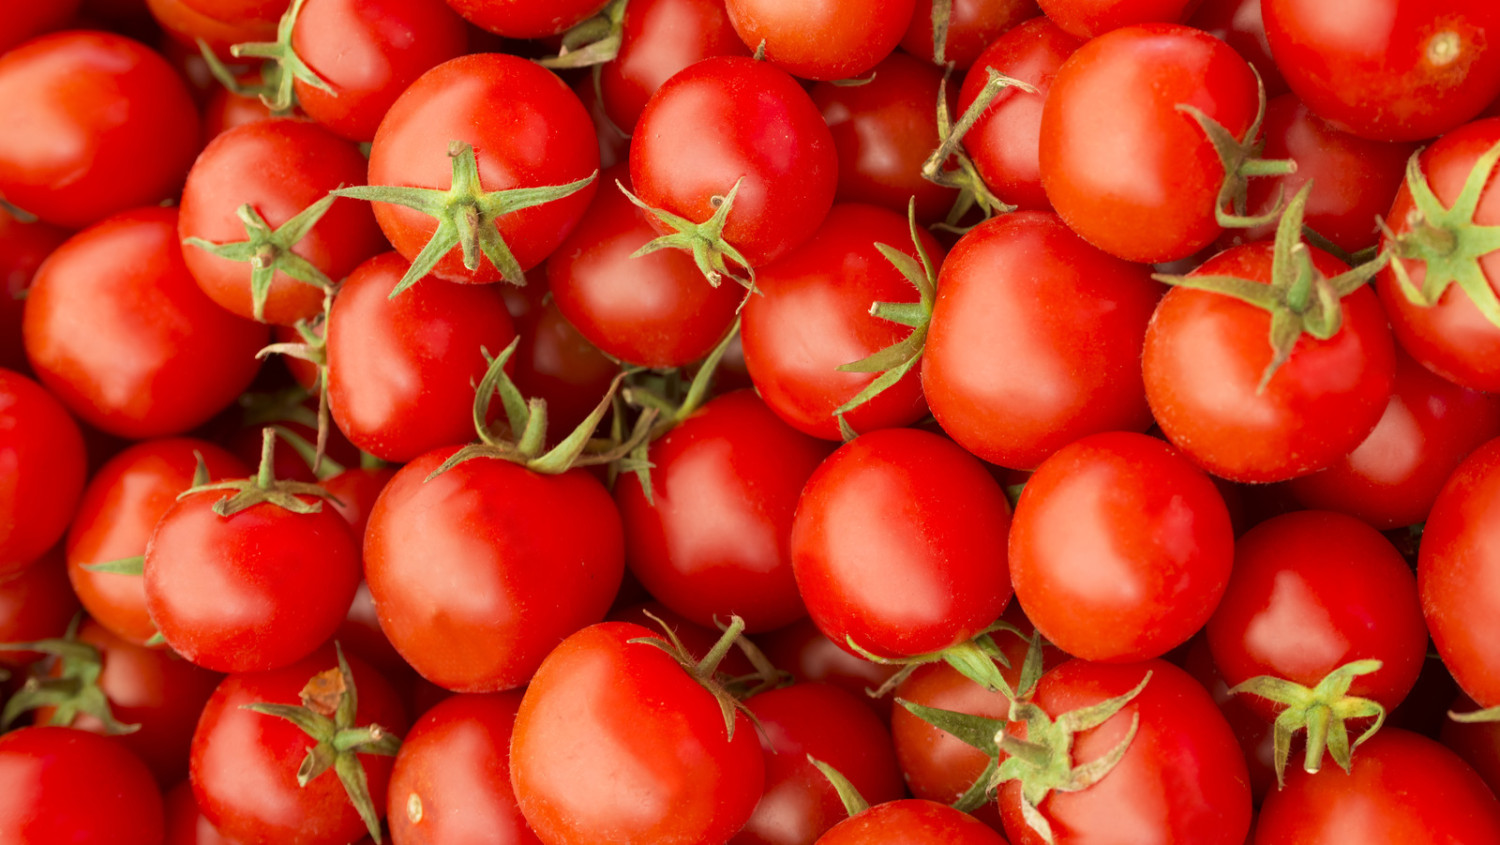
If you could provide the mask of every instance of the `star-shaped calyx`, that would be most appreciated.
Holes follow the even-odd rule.
[[[293,248],[315,226],[337,198],[331,194],[309,206],[278,227],[272,228],[251,204],[240,205],[236,213],[246,229],[247,240],[217,244],[198,237],[187,238],[182,243],[202,249],[225,260],[249,263],[251,267],[250,288],[254,320],[264,322],[264,307],[274,276],[278,271],[298,282],[327,290],[331,289],[333,282],[311,262],[293,252]]]
[[[1284,771],[1289,755],[1292,736],[1301,729],[1307,731],[1304,770],[1310,773],[1319,772],[1325,751],[1346,772],[1350,770],[1352,751],[1375,734],[1383,724],[1386,712],[1382,705],[1372,700],[1349,695],[1349,690],[1355,678],[1380,670],[1381,660],[1368,659],[1350,662],[1334,670],[1312,689],[1275,676],[1259,676],[1232,687],[1229,693],[1256,695],[1284,705],[1273,723],[1274,764],[1279,787],[1284,783]],[[1346,726],[1347,720],[1374,719],[1367,729],[1351,745]]]

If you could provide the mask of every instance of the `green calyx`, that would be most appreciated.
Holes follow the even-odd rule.
[[[198,483],[177,496],[179,500],[194,494],[216,490],[233,490],[233,494],[219,499],[212,507],[214,514],[227,518],[256,505],[266,503],[297,514],[317,513],[322,509],[322,501],[306,502],[297,497],[304,495],[333,500],[333,496],[316,484],[275,479],[274,470],[274,452],[278,434],[274,426],[263,428],[262,458],[256,477],[212,483]]]
[[[1301,336],[1306,333],[1319,340],[1330,340],[1342,327],[1342,299],[1365,285],[1386,263],[1387,253],[1332,278],[1322,277],[1314,267],[1308,247],[1302,240],[1302,221],[1312,182],[1304,184],[1282,213],[1275,236],[1271,284],[1263,284],[1232,276],[1197,275],[1177,276],[1154,274],[1156,280],[1175,286],[1211,292],[1231,297],[1266,311],[1271,315],[1270,341],[1272,358],[1262,375],[1257,391],[1264,391],[1276,371],[1287,361]]]
[[[130,734],[140,729],[140,724],[125,724],[115,718],[110,702],[98,684],[103,668],[102,654],[95,646],[76,640],[79,617],[74,617],[64,638],[0,644],[0,651],[35,651],[50,655],[56,662],[56,676],[30,675],[22,687],[6,703],[0,714],[0,730],[9,730],[19,716],[29,711],[47,707],[55,708],[47,724],[67,728],[81,715],[91,716],[103,724],[106,733],[111,735]]]
[[[999,621],[979,633],[972,639],[940,651],[896,659],[879,656],[862,647],[850,637],[845,638],[850,649],[867,660],[884,665],[900,665],[901,669],[870,695],[878,698],[892,691],[918,667],[929,663],[944,662],[967,678],[988,690],[1001,693],[1013,701],[1028,697],[1043,672],[1043,640],[1038,632],[1028,636],[1007,622]],[[993,640],[994,633],[1006,633],[1023,638],[1028,642],[1028,650],[1019,675],[1017,688],[1012,688],[1001,672],[999,667],[1010,668],[1009,660]]]
[[[1400,236],[1391,234],[1391,268],[1403,293],[1410,302],[1421,307],[1433,307],[1452,284],[1456,284],[1489,322],[1500,327],[1500,301],[1479,263],[1481,258],[1500,249],[1500,226],[1482,226],[1474,222],[1480,198],[1500,158],[1500,142],[1477,158],[1453,206],[1445,208],[1422,173],[1419,161],[1420,152],[1413,153],[1407,164],[1406,183],[1415,207],[1408,220],[1409,230]],[[1421,261],[1426,269],[1420,289],[1411,280],[1405,261]]]
[[[306,0],[293,0],[279,21],[276,41],[243,43],[231,46],[230,53],[237,58],[258,58],[266,62],[262,72],[264,81],[261,86],[247,87],[240,84],[201,38],[198,43],[202,54],[214,76],[232,92],[242,96],[256,95],[274,114],[282,115],[290,112],[296,103],[293,83],[298,80],[336,97],[339,93],[304,62],[292,47],[292,35],[299,15]]]
[[[342,783],[351,802],[366,825],[372,839],[379,844],[382,840],[379,815],[370,796],[366,774],[357,756],[361,754],[395,756],[400,746],[400,738],[378,725],[357,726],[357,694],[353,677],[341,648],[336,644],[338,667],[313,676],[301,692],[301,706],[264,703],[242,705],[243,709],[289,721],[314,740],[297,772],[298,786],[304,786],[331,768]]]
[[[524,273],[498,229],[499,219],[513,212],[565,198],[588,186],[597,178],[597,171],[582,179],[563,185],[487,191],[481,187],[474,149],[470,144],[454,139],[447,150],[452,162],[451,187],[446,190],[391,186],[354,186],[333,191],[334,195],[404,206],[434,218],[439,222],[433,236],[413,260],[409,269],[390,294],[392,299],[430,272],[454,246],[461,247],[464,267],[472,272],[479,269],[482,255],[510,284],[526,284]]]
[[[1352,751],[1375,734],[1383,724],[1386,715],[1385,708],[1375,701],[1348,695],[1349,690],[1355,678],[1378,671],[1383,664],[1378,659],[1352,661],[1332,671],[1312,689],[1274,676],[1257,676],[1231,688],[1229,693],[1256,695],[1286,706],[1276,717],[1273,727],[1274,759],[1279,788],[1284,782],[1284,771],[1289,755],[1292,736],[1301,729],[1307,731],[1304,769],[1311,774],[1320,771],[1325,750],[1346,773],[1350,769]],[[1347,720],[1372,718],[1373,722],[1351,746],[1346,726]]]
[[[1253,177],[1290,174],[1296,171],[1295,161],[1288,159],[1259,159],[1264,143],[1259,136],[1266,109],[1266,98],[1263,83],[1256,71],[1258,102],[1256,117],[1242,138],[1235,138],[1228,129],[1191,104],[1177,104],[1176,109],[1192,117],[1213,145],[1223,167],[1225,176],[1215,203],[1215,217],[1220,226],[1226,228],[1250,228],[1267,224],[1277,219],[1281,212],[1284,196],[1279,192],[1271,210],[1261,215],[1247,216],[1247,198],[1248,180]]]
[[[866,403],[895,384],[917,365],[923,353],[936,294],[937,271],[920,239],[915,214],[915,203],[913,199],[908,206],[909,227],[918,260],[886,244],[876,242],[875,247],[917,291],[920,300],[916,303],[896,302],[877,302],[871,305],[870,315],[913,329],[907,337],[863,359],[837,367],[840,372],[881,373],[871,383],[833,411],[846,441],[856,435],[843,416]]]
[[[1500,722],[1500,706],[1465,713],[1461,713],[1450,711],[1447,715],[1456,722],[1465,723],[1475,723]]]
[[[664,652],[716,699],[723,715],[728,741],[734,740],[736,713],[742,713],[759,729],[759,720],[717,677],[718,668],[731,649],[737,646],[744,648],[743,632],[745,627],[744,620],[735,614],[728,626],[724,627],[721,636],[712,649],[701,659],[694,658],[670,626],[657,619],[666,636],[665,640],[656,636],[631,639],[628,643],[648,645]],[[746,654],[754,658],[757,652],[745,649]]]
[[[613,60],[618,54],[622,41],[623,18],[628,0],[613,0],[596,15],[578,24],[563,34],[558,55],[538,60],[538,64],[553,69],[595,67]]]
[[[196,237],[186,238],[183,243],[199,248],[226,260],[249,263],[251,267],[250,286],[254,319],[264,323],[264,306],[275,274],[279,272],[298,282],[327,290],[334,284],[325,274],[310,262],[291,250],[315,226],[338,197],[329,194],[273,229],[250,204],[241,205],[236,212],[245,227],[247,240],[218,244]]]
[[[825,762],[814,757],[810,753],[805,756],[810,763],[820,771],[834,788],[842,803],[848,816],[852,817],[868,809],[870,805],[854,785],[842,772]]]
[[[697,223],[664,210],[651,207],[617,181],[617,186],[633,204],[647,212],[672,229],[673,233],[656,238],[637,250],[631,257],[639,257],[663,249],[671,248],[686,251],[692,255],[697,266],[712,287],[718,287],[724,278],[728,277],[744,287],[751,293],[757,293],[754,270],[738,249],[723,239],[723,233],[737,193],[744,180],[741,176],[725,195],[711,197],[711,203],[715,210],[712,216],[702,223]],[[745,270],[746,276],[741,276],[730,270],[727,261],[731,261]]]
[[[319,401],[315,418],[310,425],[317,433],[316,443],[310,454],[298,445],[306,443],[283,426],[277,426],[278,433],[307,461],[309,466],[321,480],[343,470],[326,457],[327,440],[331,429],[328,400],[328,368],[325,331],[338,285],[326,286],[322,313],[311,320],[299,320],[294,327],[300,338],[300,342],[278,343],[270,344],[257,352],[257,359],[263,359],[272,354],[280,354],[306,361],[317,368],[316,386]],[[297,410],[304,410],[300,398],[293,407]],[[324,466],[332,467],[325,473]]]
[[[92,572],[124,575],[134,577],[142,577],[144,570],[144,554],[90,564],[81,564],[80,568]],[[194,450],[196,465],[190,485],[190,489],[207,485],[211,480],[201,452]],[[150,641],[146,645],[153,645]]]
[[[1015,206],[1007,204],[995,197],[983,180],[972,160],[963,149],[962,140],[1002,91],[1008,88],[1016,88],[1031,94],[1039,93],[1032,85],[1005,75],[993,68],[987,68],[987,81],[977,97],[963,113],[956,124],[951,122],[946,93],[948,79],[946,75],[939,88],[936,113],[940,145],[923,164],[921,173],[926,180],[938,185],[959,190],[960,194],[946,218],[945,227],[962,233],[959,223],[970,210],[977,206],[985,219],[1014,210]]]

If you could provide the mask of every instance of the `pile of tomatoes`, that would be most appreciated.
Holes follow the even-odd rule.
[[[1485,0],[38,0],[2,4],[0,27],[0,843],[343,845],[347,843],[733,845],[1500,845],[1500,186],[1500,4]]]

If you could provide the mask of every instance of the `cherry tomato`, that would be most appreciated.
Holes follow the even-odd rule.
[[[38,35],[65,28],[78,12],[82,0],[58,0],[53,3],[28,3],[8,4],[0,15],[0,54],[7,52],[19,44]]]
[[[877,805],[840,823],[817,840],[818,845],[1005,845],[1005,840],[991,829],[967,814],[936,802],[919,799],[904,799]]]
[[[63,406],[36,382],[9,370],[0,369],[0,465],[6,468],[0,476],[0,577],[16,572],[54,545],[68,528],[82,493],[86,472],[84,442],[80,430]]]
[[[218,832],[199,809],[189,781],[184,780],[168,791],[165,796],[165,839],[163,845],[236,845]]]
[[[900,668],[894,665],[874,663],[852,654],[827,638],[811,619],[804,618],[783,628],[757,635],[754,640],[774,666],[791,674],[797,682],[829,683],[854,694],[886,722],[891,722],[893,701],[890,696],[874,698],[867,691],[880,688]]]
[[[0,792],[0,840],[13,845],[55,845],[60,842],[87,845],[158,845],[163,839],[163,804],[161,794],[145,764],[113,740],[88,732],[56,727],[36,727],[19,729],[0,737],[0,781],[8,786]]]
[[[156,23],[173,41],[172,46],[190,55],[197,55],[197,41],[203,41],[218,58],[225,61],[232,61],[231,46],[242,43],[275,41],[279,11],[264,17],[246,19],[238,22],[225,20],[217,16],[206,2],[198,2],[197,6],[210,9],[204,12],[192,4],[198,0],[145,0],[145,4]]]
[[[1089,39],[1126,26],[1155,22],[1174,23],[1183,21],[1195,11],[1201,0],[1037,0],[1045,15],[1065,31],[1081,39]]]
[[[0,578],[0,643],[26,642],[62,637],[79,609],[79,604],[68,584],[61,555],[52,551],[29,563],[26,568]],[[44,654],[34,651],[0,651],[0,667],[21,667],[42,659]]]
[[[599,84],[605,110],[611,121],[623,131],[631,134],[648,100],[663,83],[680,71],[710,56],[748,56],[751,52],[740,39],[730,23],[724,0],[634,0],[626,6],[621,26],[621,39],[617,57],[599,67]]]
[[[727,0],[726,5],[731,22],[745,44],[755,50],[764,45],[764,59],[799,77],[817,80],[848,79],[864,75],[894,50],[904,36],[916,5],[915,0],[807,0],[793,5],[774,0]]]
[[[0,367],[23,372],[28,368],[21,333],[25,296],[36,270],[47,256],[67,239],[68,234],[65,230],[40,222],[25,223],[0,206]]]
[[[495,34],[518,39],[540,38],[558,34],[589,18],[606,5],[607,0],[549,0],[543,4],[531,0],[447,0],[448,5],[473,24]]]
[[[956,69],[964,70],[970,67],[986,47],[1003,34],[1024,21],[1041,14],[1035,0],[946,0],[949,18],[944,47],[944,62],[938,62],[934,54],[933,7],[931,0],[919,0],[914,5],[912,17],[900,45],[907,53],[934,64],[952,63]]]

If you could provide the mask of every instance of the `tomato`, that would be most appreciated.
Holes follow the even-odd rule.
[[[552,650],[528,686],[517,715],[511,742],[511,780],[521,812],[540,839],[550,845],[577,845],[607,841],[629,845],[723,845],[745,824],[763,791],[764,765],[754,726],[742,712],[727,717],[713,692],[667,653],[638,639],[655,637],[650,630],[630,623],[608,622],[581,629]]]
[[[1018,501],[1010,538],[1009,559],[1018,602],[1043,636],[1070,654],[1090,660],[1125,662],[1157,657],[1186,641],[1208,620],[1228,584],[1234,555],[1234,536],[1227,509],[1210,478],[1168,445],[1141,433],[1105,433],[1082,438],[1049,457],[1028,480]]]
[[[241,43],[274,41],[277,33],[277,12],[265,18],[257,18],[234,22],[216,17],[211,8],[207,13],[191,5],[196,0],[144,0],[156,24],[173,40],[172,46],[190,54],[196,54],[198,50],[196,43],[201,39],[220,60],[228,61],[232,60],[231,47]],[[207,3],[197,3],[204,8]]]
[[[1460,758],[1432,740],[1397,728],[1386,728],[1363,746],[1356,756],[1350,774],[1330,766],[1313,775],[1299,770],[1290,773],[1286,787],[1268,796],[1258,820],[1254,845],[1329,845],[1346,842],[1351,831],[1358,831],[1359,840],[1374,845],[1417,845],[1500,841],[1500,805],[1481,779]]]
[[[877,805],[842,822],[817,840],[818,845],[1004,845],[1005,839],[967,814],[936,802],[919,799],[904,799]]]
[[[626,6],[621,25],[621,38],[617,57],[599,67],[599,84],[605,110],[611,121],[623,131],[632,133],[641,113],[649,99],[662,84],[681,70],[712,56],[749,56],[750,52],[732,27],[723,0],[634,0]]]
[[[896,48],[906,31],[917,2],[913,0],[809,0],[792,5],[774,0],[725,0],[730,20],[745,45],[755,50],[764,44],[764,59],[799,77],[817,80],[848,79],[864,75]]]
[[[790,538],[794,573],[810,615],[829,639],[854,652],[854,646],[882,657],[903,657],[935,652],[968,641],[998,617],[1012,596],[1006,554],[1011,509],[1002,490],[977,459],[941,436],[913,429],[887,429],[863,435],[837,449],[809,478],[797,507]]]
[[[404,463],[440,446],[467,442],[473,435],[473,389],[487,365],[481,349],[497,355],[516,335],[500,292],[496,288],[463,286],[431,278],[391,300],[387,294],[410,266],[398,255],[384,252],[352,271],[335,300],[326,331],[328,368],[329,406],[335,424],[357,447],[384,460]]]
[[[1272,54],[1293,92],[1317,115],[1343,130],[1379,141],[1417,141],[1443,133],[1476,116],[1500,91],[1500,58],[1490,46],[1490,36],[1500,25],[1500,8],[1484,0],[1441,0],[1432,3],[1413,0],[1371,0],[1345,9],[1313,0],[1262,0],[1262,15]]]
[[[21,337],[24,297],[36,270],[45,258],[67,239],[68,234],[65,230],[40,222],[25,223],[0,206],[0,368],[25,372],[28,366]]]
[[[1035,0],[942,0],[948,7],[948,21],[942,62],[934,55],[933,6],[932,0],[919,0],[914,5],[912,17],[900,45],[907,53],[938,65],[952,63],[957,70],[968,69],[987,46],[1010,29],[1041,13]]]
[[[0,781],[8,785],[0,794],[0,840],[15,845],[53,845],[64,842],[82,845],[157,845],[163,838],[163,804],[161,794],[144,763],[111,739],[86,732],[54,727],[22,728],[0,737]]]
[[[1175,23],[1183,21],[1195,11],[1201,0],[1037,0],[1046,16],[1065,31],[1081,39],[1089,39],[1126,26],[1156,22]]]
[[[1290,494],[1305,507],[1343,512],[1360,518],[1379,530],[1390,530],[1423,522],[1447,479],[1469,451],[1500,434],[1500,397],[1460,387],[1428,371],[1398,348],[1394,388],[1384,414],[1374,430],[1357,448],[1324,470],[1287,482]]]
[[[0,55],[10,50],[19,44],[38,35],[64,28],[69,24],[77,13],[82,0],[59,0],[53,3],[9,4],[0,15]]]
[[[63,636],[79,609],[79,602],[69,587],[60,554],[54,551],[45,554],[20,571],[0,578],[0,642],[8,643],[37,641]],[[41,659],[45,655],[35,651],[0,651],[0,667],[22,667]]]
[[[924,397],[945,432],[985,461],[1019,469],[1033,469],[1056,450],[1085,435],[1112,430],[1143,431],[1152,424],[1137,364],[1148,321],[1161,292],[1144,268],[1112,257],[1083,242],[1055,215],[1039,212],[1016,212],[979,224],[961,239],[943,264],[922,366]]]
[[[1276,786],[1274,735],[1274,725],[1262,718],[1248,703],[1256,697],[1230,693],[1230,687],[1224,680],[1213,659],[1206,635],[1201,634],[1190,640],[1179,664],[1208,691],[1234,733],[1246,762],[1253,798],[1257,804],[1263,801],[1266,794]]]
[[[115,34],[79,30],[41,37],[0,56],[0,102],[6,103],[7,118],[0,126],[0,196],[47,222],[69,228],[82,228],[120,211],[172,197],[198,150],[198,114],[185,85],[165,60],[144,45]]]
[[[1261,78],[1267,97],[1275,97],[1289,90],[1286,82],[1272,57],[1261,9],[1261,0],[1202,0],[1197,11],[1188,20],[1189,25],[1207,32],[1223,40],[1251,64]]]
[[[193,794],[190,781],[184,780],[168,791],[165,796],[165,839],[163,845],[234,845],[221,834],[201,813]]]
[[[363,261],[386,248],[368,205],[336,197],[312,226],[286,225],[337,187],[363,182],[366,161],[356,147],[308,121],[289,119],[261,120],[223,133],[210,142],[189,173],[183,193],[178,224],[186,265],[203,291],[221,307],[244,318],[285,325],[322,314],[326,286],[339,282]]]
[[[133,439],[180,434],[210,419],[248,387],[260,366],[255,354],[268,340],[267,328],[224,311],[203,293],[185,267],[177,236],[177,209],[152,207],[123,212],[76,235],[56,250],[36,273],[24,313],[23,334],[27,354],[41,381],[77,416],[104,432]]]
[[[570,431],[583,422],[604,396],[620,368],[618,362],[611,359],[591,343],[563,316],[556,300],[550,298],[516,319],[521,342],[514,357],[514,381],[524,395],[547,401],[549,426],[553,431]]]
[[[473,24],[489,32],[516,39],[540,38],[558,34],[587,19],[603,8],[608,0],[550,0],[546,3],[537,3],[532,0],[447,0],[448,5]]]
[[[37,383],[17,373],[0,368],[0,464],[6,468],[0,479],[0,577],[19,571],[56,543],[63,535],[74,514],[83,489],[86,473],[84,443],[80,430],[63,406]]]
[[[1225,208],[1224,187],[1243,182],[1245,151],[1237,152],[1228,169],[1202,126],[1178,105],[1190,105],[1243,141],[1257,114],[1257,82],[1248,64],[1223,42],[1203,32],[1176,23],[1140,24],[1113,30],[1079,48],[1058,70],[1042,110],[1039,159],[1042,184],[1053,207],[1081,237],[1108,253],[1131,261],[1160,262],[1186,258],[1212,242],[1222,229],[1216,212]],[[1101,116],[1107,116],[1109,132],[1099,131]]]
[[[182,0],[184,5],[200,13],[231,23],[268,22],[273,23],[277,21],[288,6],[288,0]]]
[[[889,664],[878,664],[856,656],[829,640],[810,619],[804,618],[783,628],[757,635],[755,641],[772,664],[782,671],[789,672],[797,682],[827,683],[852,693],[887,722],[891,722],[893,701],[890,696],[872,697],[868,691],[878,689],[898,671],[899,667]]]

